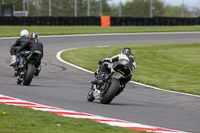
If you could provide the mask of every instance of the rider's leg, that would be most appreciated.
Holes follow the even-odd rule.
[[[100,71],[98,72],[97,77],[94,81],[91,81],[92,84],[102,84],[105,76],[105,73],[108,71],[110,71],[109,66],[110,63],[104,63],[102,66]]]
[[[39,62],[35,65],[36,69],[34,75],[37,76],[38,76],[42,68],[41,64],[41,60],[39,60]]]
[[[12,58],[11,61],[10,66],[13,66],[16,62],[16,55],[12,55],[11,58]]]
[[[16,51],[17,51],[19,47],[11,47],[10,51],[11,57],[12,58],[11,61],[10,66],[12,66],[17,62],[16,57]]]

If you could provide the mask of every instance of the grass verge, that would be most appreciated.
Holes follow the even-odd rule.
[[[63,116],[47,112],[33,110],[28,108],[14,106],[10,105],[6,105],[1,103],[0,106],[0,132],[3,133],[95,133],[103,133],[101,132],[108,133],[145,133],[147,132],[135,131],[118,127],[115,127],[104,124],[87,119],[80,119],[64,117]],[[6,112],[5,116],[4,114],[3,116],[2,112]]]
[[[119,53],[123,47],[127,47],[131,48],[136,58],[137,68],[134,73],[132,80],[140,82],[146,84],[155,86],[164,89],[200,95],[200,51],[200,46],[199,42],[194,44],[159,44],[137,45],[122,45],[106,47],[96,47],[84,48],[63,52],[61,56],[65,60],[82,67],[90,70],[95,71],[97,67],[97,61],[98,61],[106,57],[110,57]]]
[[[138,66],[133,76],[133,80],[156,86],[161,88],[190,93],[200,95],[199,79],[200,81],[199,60],[199,44],[183,45],[170,44],[173,46],[151,45],[137,45],[139,46],[127,45],[133,49],[136,56],[137,66]],[[143,132],[129,130],[117,127],[114,127],[98,123],[90,120],[82,119],[67,118],[59,115],[45,112],[32,110],[31,109],[1,104],[0,105],[0,113],[5,112],[8,114],[4,115],[0,114],[0,133],[35,133],[39,132],[46,133],[65,133],[63,132],[72,133],[103,133],[101,132],[110,133],[132,133],[141,133]],[[8,37],[19,36],[19,32],[23,29],[28,29],[30,33],[32,32],[36,32],[40,35],[57,35],[80,34],[90,34],[113,33],[131,33],[154,32],[200,32],[200,26],[139,26],[111,27],[89,26],[18,26],[0,26],[0,37]],[[110,49],[98,48],[93,47],[89,49],[74,50],[63,54],[63,57],[68,61],[71,57],[74,58],[70,62],[91,70],[95,71],[97,65],[97,61],[107,56],[111,56],[117,54],[123,46],[117,46]],[[91,59],[87,59],[90,55]],[[87,52],[92,54],[88,55]],[[179,49],[179,45],[182,49]],[[157,48],[156,52],[154,48]],[[101,53],[103,49],[104,53]],[[181,53],[185,51],[185,54]]]
[[[0,37],[8,37],[19,36],[20,31],[23,29],[28,29],[30,33],[35,32],[39,34],[40,35],[59,35],[78,34],[92,34],[111,33],[134,33],[153,32],[196,32],[194,31],[199,32],[200,30],[200,26],[115,26],[109,27],[91,26],[0,26]]]

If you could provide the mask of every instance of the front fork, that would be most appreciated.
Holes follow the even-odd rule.
[[[18,74],[17,78],[17,82],[19,85],[22,81],[23,82],[25,75],[25,70],[26,72],[25,66],[26,68],[25,64],[25,60],[24,57],[19,57],[19,64],[17,70],[17,76]]]
[[[107,82],[111,82],[108,80],[106,80],[103,85],[97,85],[99,84],[94,85],[93,84],[91,89],[93,90],[92,94],[93,92],[93,96],[96,97],[94,98],[98,100],[102,98],[103,94],[106,92],[109,87],[108,85],[110,84]]]

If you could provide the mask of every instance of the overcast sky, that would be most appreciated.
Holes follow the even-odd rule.
[[[200,5],[200,0],[169,0],[163,0],[165,3],[171,5],[176,6],[180,6],[182,3],[182,1],[184,2],[184,4],[191,8],[194,7],[198,7],[199,3]],[[111,4],[114,3],[112,4],[117,4],[121,1],[119,0],[108,0],[110,4],[111,2]],[[128,1],[132,1],[130,0],[121,0],[122,3],[124,3]]]

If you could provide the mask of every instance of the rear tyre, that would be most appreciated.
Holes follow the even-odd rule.
[[[26,73],[23,84],[26,85],[30,85],[30,84],[32,80],[35,69],[35,66],[32,64],[28,64],[27,72]]]
[[[105,93],[100,101],[102,104],[109,104],[113,99],[116,95],[119,90],[120,84],[119,80],[114,78],[113,78],[110,86],[108,90],[107,91],[106,93],[105,91],[106,95]]]

